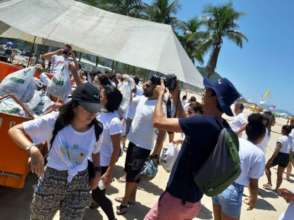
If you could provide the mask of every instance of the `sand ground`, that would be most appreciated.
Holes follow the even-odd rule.
[[[29,208],[32,196],[33,189],[32,184],[37,179],[32,175],[28,175],[27,182],[25,188],[22,190],[17,190],[0,187],[0,220],[29,220]],[[126,219],[130,220],[133,219],[141,220],[150,208],[157,200],[165,188],[169,174],[160,167],[157,176],[150,182],[145,182],[141,184],[137,194],[137,203],[134,207],[130,208],[127,214],[123,216],[118,216],[119,220]],[[276,220],[281,213],[287,208],[287,203],[281,198],[271,191],[260,189],[260,193],[256,208],[250,211],[246,211],[246,206],[244,203],[242,209],[241,220]],[[115,197],[122,196],[124,192],[124,184],[117,181],[117,179],[123,175],[123,168],[125,157],[125,153],[120,159],[115,170],[114,181],[108,190],[108,194],[112,201],[114,207],[119,204],[113,200]],[[267,150],[267,158],[269,157],[275,147],[275,143],[280,134],[279,135],[281,125],[286,123],[285,120],[278,119],[275,128],[274,126],[269,146]],[[211,199],[204,196],[202,202],[203,207],[201,212],[197,219],[213,219]],[[107,219],[102,210],[101,209],[93,210],[88,209],[85,214],[84,220],[92,220]],[[290,189],[294,189],[294,176],[292,176],[292,181],[290,182],[284,180],[282,186]],[[265,176],[260,179],[260,186],[266,182]],[[275,184],[276,169],[273,168],[273,179]],[[59,218],[58,212],[54,218],[54,220],[60,219]],[[248,195],[247,189],[244,195]]]

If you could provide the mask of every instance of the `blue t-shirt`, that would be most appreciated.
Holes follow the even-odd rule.
[[[207,159],[216,145],[218,137],[224,125],[225,127],[229,126],[224,119],[222,123],[214,117],[208,116],[194,116],[192,117],[179,119],[179,123],[181,128],[185,135],[185,139],[182,146],[177,159],[171,173],[166,190],[168,192],[175,197],[187,202],[191,202],[193,203],[198,202],[202,198],[203,194],[194,182],[192,173],[198,171],[203,164]]]

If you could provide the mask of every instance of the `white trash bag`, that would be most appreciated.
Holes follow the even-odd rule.
[[[171,171],[176,160],[178,155],[179,151],[174,143],[170,143],[164,147],[163,148],[161,152],[159,162],[166,171],[169,172]]]
[[[8,94],[12,94],[16,96],[20,101],[25,103],[30,101],[34,94],[36,87],[34,80],[34,76],[36,69],[35,67],[30,67],[28,68],[22,69],[16,72],[12,73],[5,77],[1,83],[0,84],[0,96],[3,96]]]
[[[2,113],[6,113],[11,115],[22,116],[20,117],[25,117],[27,116],[25,112],[23,111],[22,107],[18,104],[11,98],[8,97],[1,100],[0,101],[0,112]]]
[[[29,108],[34,114],[38,116],[41,115],[46,112],[48,108],[54,104],[47,95],[46,92],[42,91],[36,91],[33,98],[31,99],[29,103],[27,103],[27,104]]]
[[[49,81],[47,89],[47,93],[52,96],[60,98],[64,102],[71,93],[71,83],[69,73],[68,75],[67,71],[64,71],[65,67],[63,67],[62,71],[58,73],[55,73],[51,80]]]

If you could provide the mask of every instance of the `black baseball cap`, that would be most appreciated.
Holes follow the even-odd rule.
[[[72,99],[73,101],[77,101],[85,110],[92,113],[96,113],[100,111],[101,110],[100,97],[98,88],[97,88],[93,85],[90,83],[84,83],[76,88],[74,91],[72,95]]]

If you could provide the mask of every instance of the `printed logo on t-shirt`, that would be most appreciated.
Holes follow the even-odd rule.
[[[83,163],[83,162],[86,158],[88,154],[88,152],[85,147],[81,147],[77,144],[73,144],[71,147],[69,144],[65,143],[62,143],[64,144],[60,146],[61,152],[63,157],[70,162],[75,165],[79,165]]]

